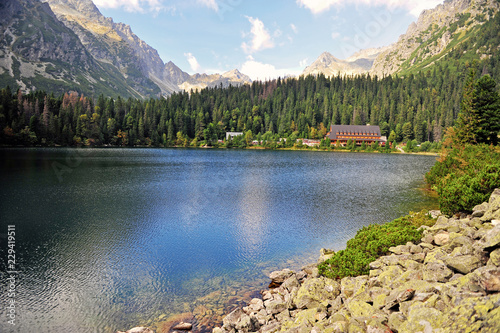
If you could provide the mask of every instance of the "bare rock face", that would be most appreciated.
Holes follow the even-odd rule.
[[[486,19],[492,18],[490,13],[494,14],[498,12],[500,5],[496,0],[454,0],[452,1],[446,1],[442,4],[431,10],[426,10],[422,12],[417,21],[409,26],[405,34],[400,36],[399,40],[377,56],[369,73],[380,76],[385,76],[393,74],[414,64],[417,60],[421,61],[441,54],[445,55],[447,46],[459,36],[461,32],[468,31],[478,24],[482,24],[484,20],[475,18],[479,15]],[[462,18],[465,22],[460,21]]]

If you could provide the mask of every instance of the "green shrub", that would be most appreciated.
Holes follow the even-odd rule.
[[[331,258],[318,265],[319,273],[330,278],[339,279],[348,276],[355,276],[364,275],[369,273],[369,263],[374,261],[383,255],[387,255],[390,247],[406,244],[408,242],[418,243],[422,237],[423,230],[416,229],[422,225],[433,225],[433,220],[424,212],[412,213],[408,216],[402,217],[383,225],[372,225],[366,226],[359,230],[354,238],[348,241],[346,249],[338,252]]]
[[[464,147],[456,147],[448,151],[431,169],[426,175],[426,181],[438,192],[440,209],[443,213],[451,215],[458,212],[471,212],[474,206],[486,201],[495,188],[500,187],[500,154],[493,146],[481,145],[467,145]]]

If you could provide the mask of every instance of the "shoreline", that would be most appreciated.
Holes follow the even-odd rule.
[[[85,149],[198,149],[231,150],[256,150],[279,151],[300,151],[323,152],[353,153],[378,154],[414,155],[429,156],[439,156],[439,152],[402,152],[398,150],[389,152],[379,151],[353,151],[345,149],[310,148],[270,148],[258,146],[242,148],[232,147],[231,148],[207,146],[193,147],[174,146],[168,147],[138,146],[62,146],[58,145],[48,146],[42,146],[0,145],[0,149],[4,149],[15,148],[20,149],[24,148],[28,149],[35,148],[62,148]]]
[[[449,217],[436,212],[435,223],[432,227],[423,226],[423,238],[418,242],[389,248],[389,253],[370,263],[370,271],[368,275],[338,279],[331,279],[320,276],[315,262],[295,271],[286,268],[269,274],[270,285],[267,289],[260,291],[261,297],[255,297],[226,314],[220,326],[212,329],[211,333],[284,332],[323,332],[327,333],[346,332],[445,332],[454,333],[478,331],[495,333],[500,325],[500,189],[496,189],[490,197],[489,201],[475,207],[471,215],[462,214]],[[144,327],[138,327],[126,332],[159,333],[171,332],[181,317],[167,330],[154,331]],[[334,251],[322,249],[318,264],[334,255]],[[191,332],[200,332],[195,325]]]

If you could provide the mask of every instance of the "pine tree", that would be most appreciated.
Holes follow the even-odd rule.
[[[500,130],[500,98],[498,93],[496,90],[496,83],[489,75],[485,75],[477,81],[473,94],[473,107],[477,116],[477,123],[478,127],[476,131],[476,138],[478,143],[497,144],[498,142],[498,134]]]
[[[456,132],[458,141],[463,144],[468,143],[476,143],[477,128],[479,120],[474,107],[473,102],[475,82],[475,77],[476,73],[474,69],[471,69],[468,77],[463,89],[462,99],[460,107],[460,112],[458,118],[456,122]]]

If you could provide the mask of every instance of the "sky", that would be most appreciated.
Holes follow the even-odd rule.
[[[262,80],[290,75],[298,75],[325,51],[340,59],[345,59],[361,49],[386,46],[396,42],[399,36],[405,33],[409,25],[417,19],[422,10],[436,7],[444,0],[93,0],[103,15],[131,26],[133,33],[157,50],[164,63],[171,61],[188,73],[221,73],[236,69],[256,80]]]

